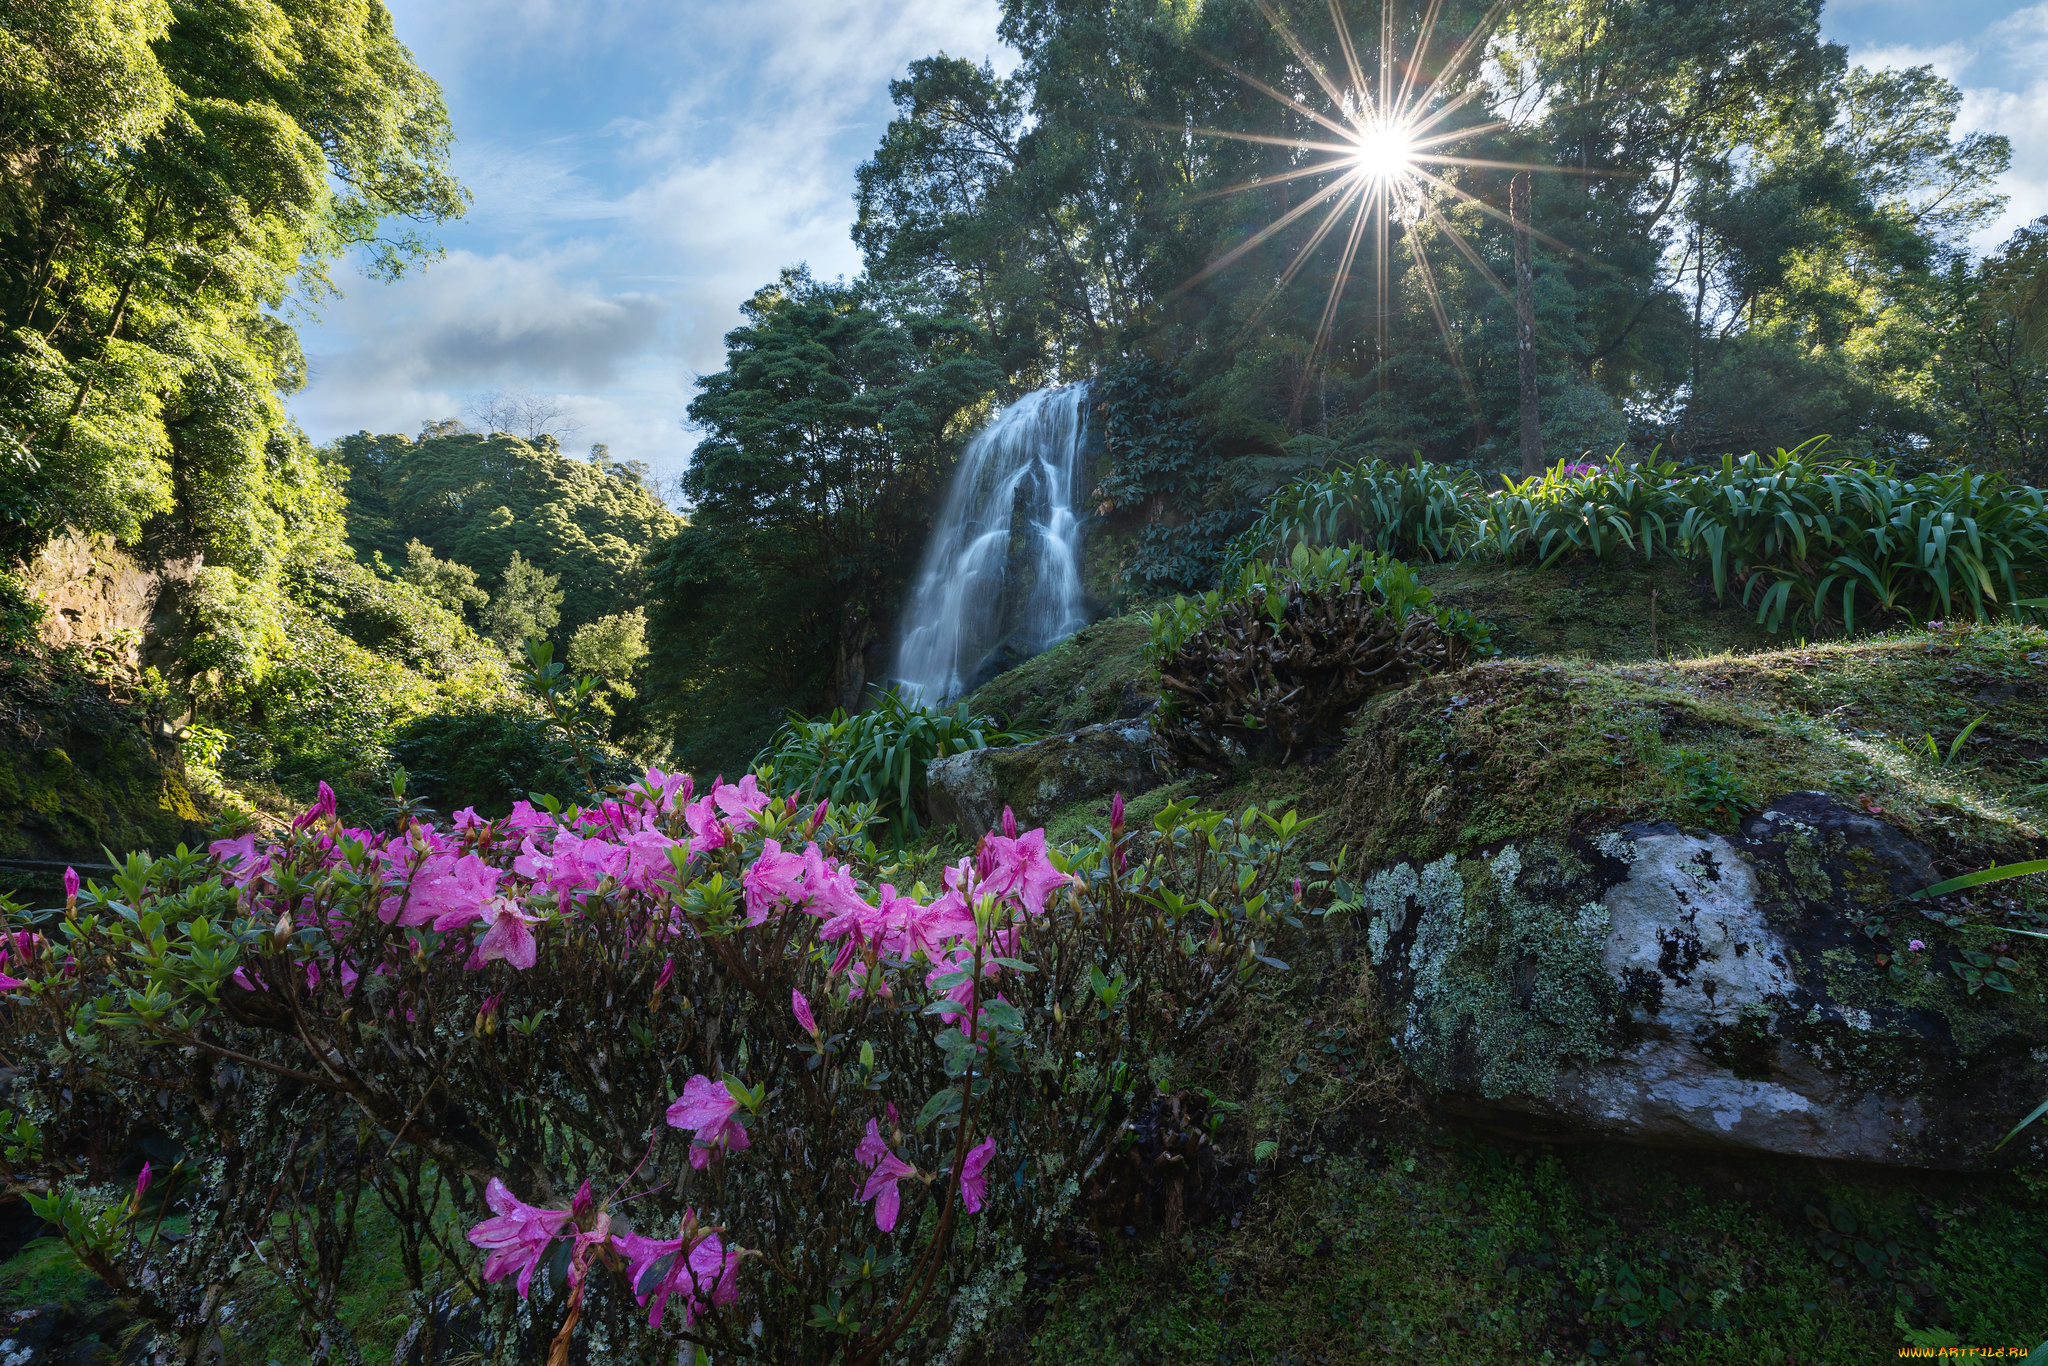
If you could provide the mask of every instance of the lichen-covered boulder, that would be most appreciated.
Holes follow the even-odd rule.
[[[1925,949],[1884,964],[1885,946],[1865,932],[1899,911],[1899,898],[1936,880],[1929,852],[1872,816],[1813,792],[1782,797],[1732,835],[1637,823],[1583,838],[1515,840],[1479,855],[1383,868],[1362,889],[1369,950],[1396,1020],[1395,1044],[1411,1069],[1449,1108],[1539,1135],[1580,1134],[1960,1170],[1991,1165],[1996,1140],[2041,1098],[2048,1029],[2037,950],[2013,946],[2029,959],[2016,992],[1970,991],[1949,965],[1966,945],[1941,924],[1906,911]],[[2038,1138],[2012,1144],[2003,1156],[2040,1161],[2048,1147]]]
[[[995,827],[1005,806],[1011,808],[1021,825],[1039,824],[1070,803],[1120,790],[1131,796],[1164,782],[1163,762],[1148,722],[1142,718],[1094,725],[1029,744],[970,751],[932,761],[927,768],[928,807],[934,824],[951,824],[969,836]]]

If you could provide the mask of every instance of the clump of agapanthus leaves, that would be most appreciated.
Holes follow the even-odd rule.
[[[1260,973],[1283,969],[1269,942],[1293,920],[1294,902],[1276,888],[1296,819],[1248,811],[1240,821],[1175,803],[1138,831],[1115,802],[1108,830],[1069,850],[1005,821],[955,862],[918,871],[868,838],[873,811],[774,795],[754,774],[699,790],[688,776],[652,771],[581,806],[522,802],[495,820],[464,810],[444,824],[399,802],[391,829],[349,828],[324,797],[286,830],[125,864],[10,940],[0,1043],[21,1068],[5,1123],[7,1188],[30,1195],[86,1260],[160,1326],[160,1360],[194,1360],[216,1339],[233,1280],[253,1252],[297,1296],[314,1356],[345,1358],[355,1351],[335,1308],[347,1265],[364,1256],[354,1212],[367,1191],[397,1216],[405,1272],[423,1306],[429,1248],[475,1299],[491,1359],[565,1361],[579,1334],[608,1360],[670,1362],[687,1343],[717,1359],[867,1361],[943,1350],[1020,1284],[1026,1257],[1073,1217],[1077,1196],[1190,1044],[1229,1015]],[[144,1130],[180,1148],[175,1206],[190,1226],[172,1253],[141,1234],[109,1177]]]

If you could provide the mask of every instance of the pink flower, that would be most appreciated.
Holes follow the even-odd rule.
[[[962,1164],[958,1188],[967,1213],[978,1213],[985,1202],[987,1181],[986,1168],[995,1151],[994,1137],[988,1137],[969,1151]]]
[[[292,828],[295,832],[334,818],[336,808],[335,795],[325,780],[318,783],[316,801],[313,806],[293,821]]]
[[[741,1104],[727,1086],[699,1074],[688,1079],[682,1095],[673,1102],[666,1112],[666,1122],[672,1127],[695,1132],[689,1158],[693,1168],[702,1169],[708,1166],[713,1151],[723,1148],[733,1152],[745,1151],[750,1145],[749,1133],[735,1116]]]
[[[1017,823],[1012,809],[1006,805],[1003,811],[1001,819],[1001,832],[1005,838],[1015,839],[1017,835]]]
[[[484,918],[486,905],[494,896],[504,872],[485,863],[476,853],[468,853],[456,858],[445,852],[430,855],[413,875],[402,911],[396,899],[387,900],[379,915],[388,923],[395,914],[400,925],[413,927],[431,924],[438,932],[457,928]]]
[[[860,1198],[862,1202],[875,1201],[875,1218],[878,1229],[885,1233],[893,1231],[900,1208],[899,1180],[917,1175],[916,1169],[886,1149],[871,1171]]]
[[[554,828],[555,823],[552,816],[536,808],[526,800],[516,800],[504,823],[510,832],[534,831]]]
[[[728,784],[715,780],[711,794],[720,812],[736,825],[745,826],[754,824],[754,816],[767,806],[771,796],[762,791],[754,774],[748,773],[736,784]]]
[[[75,902],[79,890],[80,882],[79,876],[74,868],[67,866],[63,875],[63,886],[67,904]]]
[[[245,885],[259,877],[268,869],[271,859],[267,852],[259,856],[256,850],[257,834],[252,831],[234,840],[213,841],[209,846],[209,852],[222,863],[225,880],[234,885]]]
[[[476,947],[475,961],[479,964],[501,958],[516,971],[532,968],[537,960],[537,944],[531,928],[541,917],[529,915],[509,899],[500,897],[485,906],[484,917],[490,927]]]
[[[1924,942],[1918,939],[1913,939],[1909,941],[1909,950],[1913,952],[1919,952],[1924,951],[1925,946]]]
[[[138,1210],[152,1179],[152,1165],[146,1161],[138,1176],[133,1199],[134,1205]]]
[[[1073,880],[1053,866],[1047,855],[1045,833],[1041,827],[1015,839],[1005,836],[989,835],[984,842],[984,859],[987,869],[979,890],[1016,898],[1031,915],[1042,914],[1048,892]]]
[[[702,853],[722,847],[728,841],[729,833],[724,824],[718,817],[714,796],[709,793],[685,806],[685,822],[691,834],[694,849]]]
[[[473,805],[453,813],[452,824],[456,830],[482,829],[489,823],[478,815]]]
[[[685,1328],[708,1307],[729,1305],[736,1297],[736,1270],[742,1255],[738,1249],[725,1249],[716,1231],[692,1236],[696,1213],[690,1209],[683,1214],[684,1235],[673,1239],[658,1239],[630,1233],[613,1235],[612,1244],[628,1262],[628,1277],[637,1301],[644,1306],[653,1301],[648,1324],[658,1331],[669,1297],[680,1294]],[[650,1283],[647,1274],[666,1258],[675,1258],[668,1271]]]
[[[672,955],[665,959],[663,966],[658,975],[653,989],[655,993],[659,993],[673,978],[675,973],[675,961]]]
[[[792,1011],[799,1025],[808,1033],[815,1037],[819,1032],[813,1015],[807,1000],[800,990],[792,989]]]
[[[777,906],[793,904],[804,898],[807,856],[791,852],[784,852],[777,841],[770,839],[764,842],[762,852],[742,877],[748,925],[762,924]]]
[[[468,1241],[488,1253],[484,1273],[487,1282],[495,1282],[517,1272],[517,1291],[522,1300],[528,1296],[533,1272],[546,1255],[550,1243],[559,1235],[572,1216],[568,1210],[548,1210],[526,1205],[513,1196],[501,1180],[493,1176],[487,1185],[486,1201],[496,1216],[480,1223],[467,1232]]]
[[[865,1135],[855,1148],[856,1159],[863,1168],[872,1169],[889,1153],[889,1146],[880,1133],[878,1121],[871,1117]]]
[[[1113,835],[1121,831],[1125,823],[1125,804],[1123,795],[1120,789],[1114,792],[1109,814],[1110,829]]]

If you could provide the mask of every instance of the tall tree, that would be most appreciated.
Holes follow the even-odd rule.
[[[703,435],[682,484],[689,520],[650,567],[658,593],[655,672],[674,681],[681,738],[728,762],[743,760],[774,718],[763,704],[857,707],[887,634],[891,610],[921,547],[965,424],[1002,377],[984,356],[986,337],[968,321],[917,297],[866,283],[823,283],[797,267],[754,295],[743,308],[745,322],[727,336],[727,366],[701,380],[689,414]]]
[[[216,564],[262,577],[306,506],[328,493],[278,398],[303,380],[304,366],[293,331],[270,313],[292,291],[315,297],[329,288],[328,264],[343,252],[362,251],[373,272],[395,276],[430,250],[415,230],[384,235],[386,221],[436,222],[460,211],[464,196],[446,169],[451,133],[439,91],[393,35],[389,13],[377,0],[260,0],[169,4],[162,0],[0,0],[0,341],[0,455],[15,487],[0,514],[0,553],[24,554],[65,523],[134,539],[153,517]]]

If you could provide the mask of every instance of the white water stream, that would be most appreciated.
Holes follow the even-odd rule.
[[[1002,656],[1029,657],[1085,625],[1085,603],[1080,576],[1081,522],[1076,508],[1085,442],[1086,384],[1039,389],[1015,401],[970,440],[930,542],[907,612],[894,674],[907,697],[931,704],[965,695]]]

